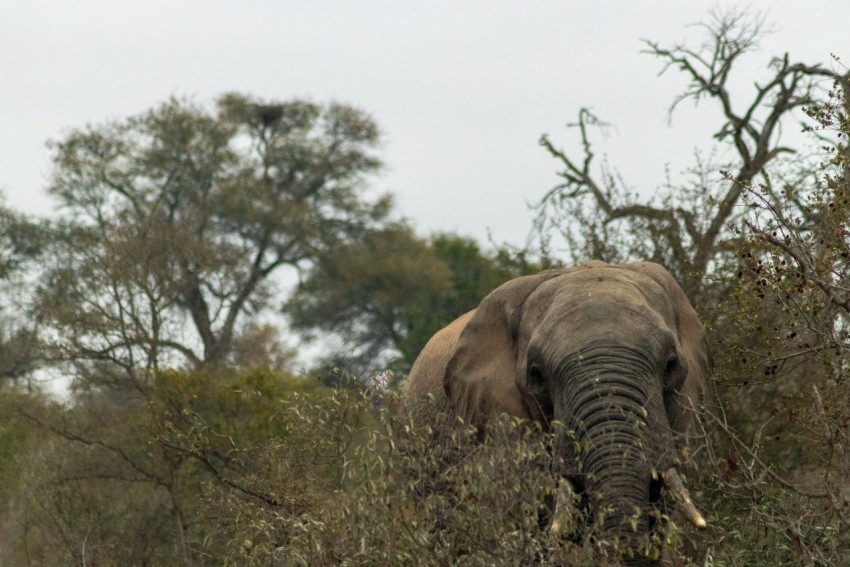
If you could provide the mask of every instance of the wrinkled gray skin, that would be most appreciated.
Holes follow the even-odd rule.
[[[584,494],[592,518],[600,508],[614,511],[604,517],[602,536],[616,538],[635,553],[629,565],[652,565],[656,563],[640,554],[637,542],[659,526],[647,514],[654,508],[664,509],[659,499],[661,481],[654,475],[675,466],[678,452],[695,432],[694,404],[699,402],[710,367],[703,327],[681,288],[664,268],[651,262],[619,266],[590,262],[572,268],[551,270],[509,281],[486,297],[476,310],[464,315],[433,336],[413,366],[405,388],[406,404],[417,422],[445,428],[436,416],[444,411],[486,431],[487,424],[502,413],[534,420],[546,426],[554,419],[563,423],[588,450],[576,454],[572,440],[562,436],[555,449],[564,464],[560,473]],[[640,509],[636,534],[622,527]],[[431,394],[437,404],[424,401]]]

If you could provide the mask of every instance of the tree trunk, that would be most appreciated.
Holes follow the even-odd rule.
[[[193,563],[191,557],[191,553],[189,548],[186,525],[181,502],[179,471],[175,469],[173,472],[171,484],[169,487],[169,493],[171,498],[173,518],[177,537],[177,543],[179,552],[183,565],[187,567],[191,567]]]

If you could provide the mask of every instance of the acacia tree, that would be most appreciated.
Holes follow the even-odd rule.
[[[214,367],[225,363],[241,333],[252,333],[252,318],[266,307],[274,292],[273,275],[285,266],[302,267],[340,241],[361,235],[384,222],[391,204],[387,197],[366,201],[362,193],[364,177],[381,166],[373,151],[379,140],[378,128],[369,116],[349,106],[335,103],[324,106],[304,101],[270,102],[230,93],[219,98],[214,112],[186,100],[171,100],[139,116],[76,130],[52,145],[55,170],[49,192],[60,201],[63,211],[49,270],[41,291],[43,313],[53,330],[55,353],[102,380],[145,387],[151,371],[163,365]]]
[[[605,124],[587,109],[580,109],[577,122],[567,125],[578,129],[582,150],[581,156],[572,156],[557,148],[547,134],[539,142],[562,166],[560,183],[545,195],[538,205],[538,221],[542,227],[562,227],[574,253],[615,261],[650,259],[664,263],[677,277],[690,297],[698,305],[705,296],[705,278],[715,265],[729,259],[723,244],[732,236],[728,226],[741,224],[741,195],[752,182],[761,183],[774,204],[783,198],[774,183],[772,169],[780,156],[796,154],[797,150],[784,144],[780,129],[784,123],[802,117],[801,108],[823,101],[828,93],[823,81],[837,74],[821,66],[792,61],[787,53],[767,63],[772,75],[764,82],[755,84],[745,103],[732,89],[741,58],[757,48],[763,20],[736,11],[712,12],[710,20],[699,27],[706,33],[706,41],[696,48],[684,44],[667,47],[645,39],[646,52],[663,61],[662,73],[672,68],[681,71],[689,81],[686,90],[676,97],[670,109],[671,116],[679,104],[690,99],[696,104],[709,100],[718,103],[723,118],[714,136],[716,142],[731,149],[732,158],[724,164],[700,157],[684,182],[671,182],[653,199],[646,200],[629,191],[621,177],[607,165],[597,170],[590,129]],[[723,171],[726,183],[717,183]]]

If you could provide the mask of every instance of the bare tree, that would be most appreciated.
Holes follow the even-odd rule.
[[[668,48],[645,39],[646,52],[662,60],[661,74],[674,67],[689,79],[688,87],[671,103],[670,115],[682,101],[716,101],[724,117],[713,137],[716,141],[733,149],[734,160],[721,166],[700,158],[685,183],[669,184],[658,198],[648,201],[628,192],[615,170],[604,164],[598,169],[589,129],[605,124],[585,107],[579,111],[577,122],[567,125],[578,129],[583,155],[576,157],[559,150],[546,134],[539,142],[563,166],[559,174],[563,181],[546,194],[537,206],[538,221],[543,227],[552,222],[564,227],[569,244],[582,253],[617,261],[636,257],[651,258],[664,264],[677,276],[692,299],[699,301],[704,277],[721,258],[724,240],[730,237],[729,224],[740,225],[741,195],[754,182],[760,183],[771,201],[781,200],[771,178],[771,167],[779,156],[797,153],[794,148],[782,144],[781,126],[800,109],[823,100],[827,91],[822,82],[838,75],[834,71],[815,65],[792,62],[788,54],[771,59],[768,65],[773,75],[764,83],[756,83],[743,105],[731,86],[740,58],[757,48],[764,20],[739,11],[713,12],[708,21],[697,26],[706,32],[707,40],[695,49],[681,43]],[[718,170],[722,170],[725,182],[716,184]]]

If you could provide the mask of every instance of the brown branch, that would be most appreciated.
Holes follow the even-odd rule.
[[[790,257],[795,263],[800,274],[808,280],[816,284],[824,293],[831,303],[840,308],[846,312],[850,313],[850,297],[840,298],[836,293],[835,287],[817,277],[814,269],[807,260],[802,257],[796,250],[784,241],[770,234],[764,232],[749,221],[745,221],[747,225],[756,237],[780,249]]]
[[[797,524],[789,520],[786,528],[786,532],[793,543],[800,562],[801,567],[809,567],[814,565],[814,562],[809,551],[806,546]]]
[[[216,346],[216,338],[212,329],[212,325],[209,313],[209,307],[200,288],[200,280],[198,276],[186,262],[181,262],[181,269],[184,282],[184,290],[180,299],[181,303],[189,312],[195,327],[201,338],[204,348],[204,359],[206,360],[209,353],[214,351]]]
[[[162,486],[168,486],[163,480],[156,475],[144,469],[137,463],[122,449],[108,444],[102,441],[89,439],[77,434],[58,427],[34,415],[23,409],[18,409],[17,412],[25,418],[39,426],[67,440],[79,443],[84,445],[100,447],[116,455],[130,466],[135,471],[150,482]]]
[[[577,127],[580,132],[580,137],[584,155],[583,162],[580,167],[574,162],[561,150],[556,149],[546,135],[541,136],[539,143],[554,157],[561,161],[566,170],[558,174],[567,181],[562,187],[574,187],[574,194],[584,188],[591,192],[599,205],[607,214],[611,214],[613,208],[604,192],[592,176],[590,171],[594,157],[587,130],[587,124],[605,126],[605,123],[600,120],[586,108],[580,108],[578,122],[568,124],[567,127]],[[546,202],[549,195],[554,196],[553,190],[548,193],[540,203]]]
[[[196,460],[200,464],[221,483],[242,493],[262,501],[271,506],[275,507],[279,507],[283,505],[281,499],[272,494],[254,490],[235,481],[227,477],[220,468],[215,465],[209,456],[195,449],[186,447],[173,442],[162,436],[157,436],[155,440],[164,446]]]
[[[819,499],[830,499],[831,495],[827,492],[809,492],[783,479],[777,474],[763,461],[758,456],[755,452],[734,433],[726,422],[715,415],[711,412],[705,412],[720,428],[725,433],[729,436],[731,440],[751,458],[755,464],[756,463],[760,466],[764,474],[776,482],[784,488],[796,494],[810,498]]]

